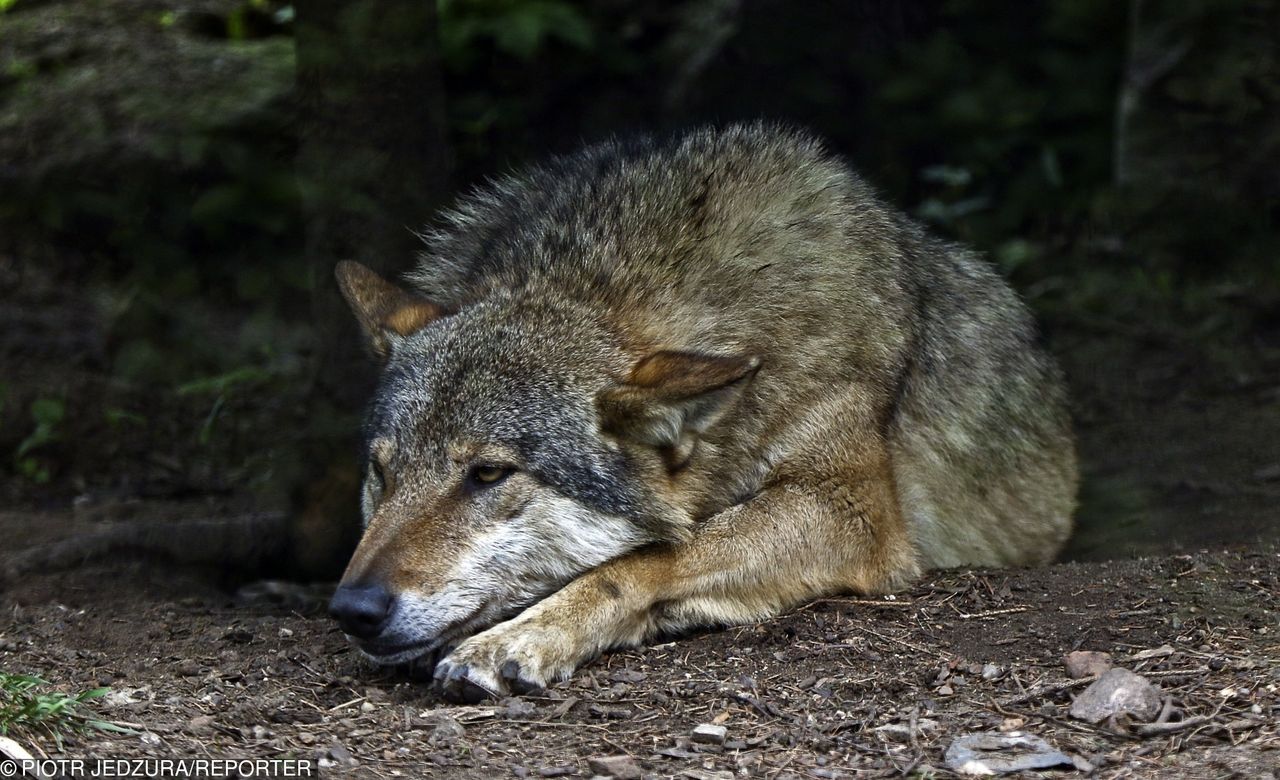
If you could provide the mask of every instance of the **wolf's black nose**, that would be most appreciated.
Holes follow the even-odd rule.
[[[368,639],[378,635],[389,617],[394,598],[383,586],[375,584],[358,585],[338,587],[329,604],[329,614],[336,619],[345,633],[361,639]]]

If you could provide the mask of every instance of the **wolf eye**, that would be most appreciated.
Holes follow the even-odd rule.
[[[512,467],[489,464],[478,464],[471,468],[467,477],[468,483],[477,488],[491,487],[505,480],[513,471]]]
[[[376,460],[371,460],[370,465],[370,474],[378,492],[385,491],[387,485],[386,478],[382,464]]]

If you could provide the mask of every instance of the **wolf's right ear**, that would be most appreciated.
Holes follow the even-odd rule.
[[[633,368],[625,384],[603,391],[596,400],[604,429],[612,434],[661,449],[673,471],[687,462],[700,435],[712,426],[732,407],[760,366],[760,359],[750,355],[714,355],[677,351],[658,351],[640,360]]]
[[[393,339],[409,335],[446,314],[441,307],[386,280],[366,266],[354,261],[341,261],[336,265],[335,274],[341,292],[352,309],[364,332],[370,348],[375,355],[384,360],[390,353]]]

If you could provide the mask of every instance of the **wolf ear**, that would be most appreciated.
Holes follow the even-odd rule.
[[[711,427],[741,394],[761,364],[759,358],[748,355],[711,355],[674,351],[659,351],[644,358],[634,366],[625,384],[603,391],[596,399],[605,430],[610,433],[665,450],[670,467],[677,468],[688,460],[698,436]]]
[[[445,314],[442,308],[389,282],[364,265],[351,261],[341,261],[336,265],[335,274],[341,292],[352,309],[364,332],[372,351],[380,358],[387,358],[393,338],[407,336]]]

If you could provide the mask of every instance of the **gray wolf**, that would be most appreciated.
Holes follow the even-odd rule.
[[[1070,533],[1078,474],[1063,381],[1038,341],[1028,309],[988,263],[961,247],[939,240],[882,201],[850,168],[803,131],[749,123],[670,137],[606,142],[503,178],[468,195],[426,236],[427,248],[403,287],[349,261],[337,267],[338,281],[383,369],[367,422],[368,466],[361,499],[365,530],[330,606],[346,633],[371,660],[390,664],[438,656],[434,677],[447,696],[462,700],[535,688],[565,677],[606,648],[638,644],[660,632],[762,620],[827,593],[879,594],[902,588],[926,568],[1039,564],[1052,559]]]

